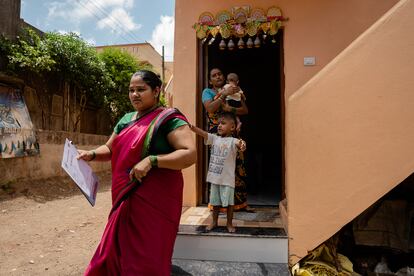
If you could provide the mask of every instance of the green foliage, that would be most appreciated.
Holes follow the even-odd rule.
[[[128,90],[131,77],[136,71],[144,69],[152,70],[152,66],[140,64],[133,56],[126,52],[116,48],[106,48],[98,55],[105,65],[106,69],[115,85],[115,89],[107,91],[105,95],[105,102],[111,111],[112,124],[116,123],[125,113],[133,111],[133,109],[128,96]]]
[[[165,107],[166,105],[167,107],[167,102],[165,98],[165,94],[163,93],[161,93],[160,96],[159,101],[160,105]]]
[[[87,99],[93,101],[97,106],[101,106],[104,101],[104,95],[109,90],[114,89],[114,84],[106,70],[105,65],[99,58],[95,50],[77,35],[74,33],[63,34],[57,33],[45,33],[41,38],[36,32],[28,28],[22,30],[22,33],[14,43],[3,37],[0,41],[0,54],[7,57],[7,63],[8,73],[20,74],[26,72],[33,73],[46,82],[47,77],[54,76],[75,86],[86,95]]]
[[[9,51],[8,55],[9,69],[14,72],[29,71],[40,74],[51,71],[56,63],[50,55],[47,48],[47,44],[32,29],[24,29],[21,37],[15,44],[11,44],[7,50]]]
[[[9,72],[17,75],[27,72],[33,73],[46,83],[51,76],[56,77],[75,86],[86,95],[89,102],[91,101],[98,107],[104,106],[110,112],[113,125],[126,113],[133,109],[128,96],[128,90],[130,79],[133,73],[143,69],[152,70],[152,66],[147,63],[141,63],[128,53],[115,48],[106,48],[102,53],[97,54],[94,48],[83,40],[75,33],[62,34],[53,32],[40,36],[31,29],[24,29],[15,43],[0,35],[0,57],[7,57],[6,61]],[[160,96],[160,103],[165,104],[164,94]],[[0,65],[5,62],[0,60]]]
[[[55,33],[47,33],[45,36],[45,41],[48,47],[48,52],[56,62],[55,70],[63,79],[68,80],[76,85],[84,91],[88,97],[92,99],[96,104],[100,105],[103,103],[104,95],[110,90],[114,89],[114,84],[106,70],[105,65],[98,57],[96,51],[76,34],[74,33],[63,34]]]
[[[2,34],[0,34],[0,55],[2,56],[6,56],[10,53],[11,49],[13,43]]]

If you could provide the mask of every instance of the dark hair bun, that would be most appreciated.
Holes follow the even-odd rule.
[[[143,81],[153,89],[157,88],[155,87],[160,87],[161,89],[162,83],[162,82],[158,74],[148,70],[140,70],[135,73],[134,73],[132,77],[141,77]]]

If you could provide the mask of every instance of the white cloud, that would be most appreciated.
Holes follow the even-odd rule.
[[[92,18],[98,14],[93,5],[92,2],[87,2],[83,0],[81,1],[73,1],[67,0],[63,2],[52,2],[47,4],[48,12],[48,20],[62,19],[74,22],[78,22],[85,19]]]
[[[111,29],[112,32],[119,33],[123,33],[135,30],[137,30],[142,27],[141,26],[140,24],[136,24],[133,20],[125,10],[120,8],[116,8],[106,17],[98,21],[97,26],[99,29],[103,29],[107,28]]]
[[[68,3],[52,2],[48,4],[48,18],[51,19],[55,18],[62,17],[66,16],[66,12],[65,7],[67,4]]]
[[[95,0],[94,3],[98,2],[100,7],[108,7],[112,6],[119,7],[123,7],[128,9],[133,7],[134,3],[134,1],[132,0],[100,0],[99,2]]]
[[[151,38],[150,42],[154,47],[161,55],[162,52],[162,46],[165,45],[164,52],[166,61],[173,61],[174,43],[174,17],[170,16],[160,16],[160,22],[155,28],[152,34],[152,38]]]
[[[59,2],[55,1],[47,4],[48,12],[48,20],[52,20],[60,18],[71,21],[73,23],[77,26],[79,26],[80,21],[90,19],[97,20],[97,27],[100,29],[109,29],[113,32],[120,34],[139,29],[141,25],[134,22],[133,17],[130,16],[127,11],[132,8],[134,4],[134,0],[67,0]]]

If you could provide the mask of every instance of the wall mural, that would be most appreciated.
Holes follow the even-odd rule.
[[[250,6],[243,6],[241,7],[234,7],[229,11],[225,10],[218,12],[215,16],[209,12],[203,12],[199,17],[199,21],[192,26],[196,31],[197,37],[204,43],[208,41],[209,46],[215,41],[216,37],[220,37],[219,49],[223,50],[228,49],[228,50],[250,48],[259,48],[263,42],[264,44],[269,36],[272,43],[276,43],[275,36],[282,26],[282,22],[289,20],[283,16],[281,10],[275,6],[270,7],[266,11],[260,8],[255,8],[251,9]],[[238,39],[235,43],[232,39]]]
[[[0,158],[11,158],[16,157],[31,156],[39,154],[39,145],[37,141],[30,116],[22,94],[20,90],[15,88],[0,86]]]

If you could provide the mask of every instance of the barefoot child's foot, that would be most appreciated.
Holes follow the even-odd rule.
[[[206,227],[206,231],[210,231],[217,227],[217,223],[211,222],[213,223],[211,223]]]
[[[235,233],[236,231],[236,229],[233,225],[229,224],[228,223],[227,228],[228,232],[231,233]]]

